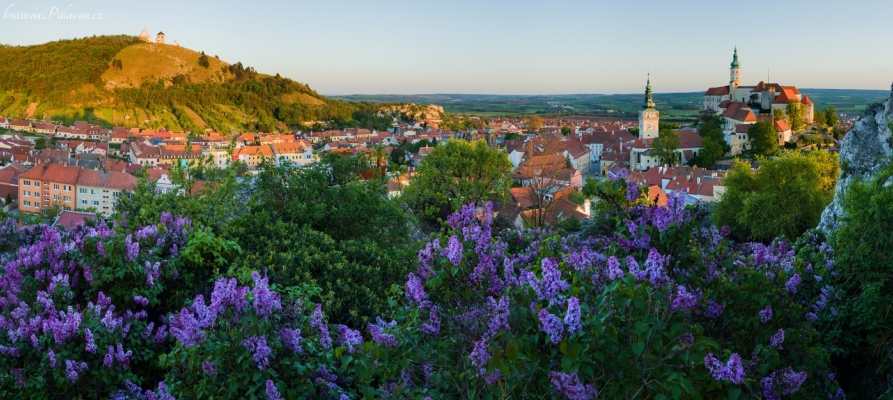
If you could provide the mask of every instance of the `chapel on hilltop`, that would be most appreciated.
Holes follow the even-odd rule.
[[[777,83],[769,83],[761,81],[755,86],[741,86],[741,65],[738,59],[737,48],[735,48],[732,62],[730,66],[730,83],[726,86],[709,88],[704,94],[704,108],[701,114],[712,115],[721,115],[726,121],[726,141],[731,147],[730,155],[736,155],[748,149],[750,145],[747,131],[751,125],[759,121],[772,121],[771,112],[777,109],[785,110],[791,100],[799,102],[803,110],[803,120],[808,124],[812,124],[814,120],[814,103],[806,96],[801,94],[795,86],[783,86]],[[779,137],[779,145],[791,139],[793,133],[784,121],[776,121],[774,125]]]
[[[151,43],[150,36],[145,26],[142,32],[137,36],[140,40],[146,43]],[[163,32],[159,32],[156,36],[155,43],[158,44],[165,44],[165,35]],[[179,43],[175,40],[173,45],[179,47]]]

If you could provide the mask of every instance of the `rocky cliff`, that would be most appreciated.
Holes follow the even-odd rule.
[[[841,198],[843,191],[852,180],[860,178],[869,178],[875,175],[882,167],[882,160],[893,156],[893,133],[891,129],[893,123],[893,92],[890,97],[882,103],[870,105],[844,138],[839,159],[841,166],[840,176],[837,184],[834,201],[825,209],[820,220],[819,229],[828,232],[837,229],[838,219],[844,214],[841,205]]]

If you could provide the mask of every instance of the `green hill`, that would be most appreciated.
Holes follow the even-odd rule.
[[[132,36],[120,35],[64,40],[33,46],[0,46],[0,115],[23,119],[32,110],[34,118],[69,124],[75,120],[87,120],[103,125],[179,130],[258,131],[286,130],[325,122],[332,128],[355,126],[383,129],[390,119],[376,116],[381,104],[347,102],[325,98],[304,84],[286,78],[261,74],[239,62],[231,64],[200,52],[176,46],[145,43]]]

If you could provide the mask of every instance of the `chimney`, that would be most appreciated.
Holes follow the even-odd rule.
[[[584,201],[583,207],[584,211],[583,211],[587,218],[591,218],[591,200],[587,198]]]

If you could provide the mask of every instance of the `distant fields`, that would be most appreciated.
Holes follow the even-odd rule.
[[[330,96],[334,98],[349,101],[384,102],[400,102],[441,105],[447,113],[469,114],[485,116],[513,116],[535,114],[560,116],[565,115],[587,115],[601,117],[632,117],[636,115],[644,99],[644,94],[620,94],[612,95],[590,94],[548,95],[489,95],[467,94],[420,94],[418,95],[366,95]],[[819,111],[833,105],[840,113],[860,113],[869,104],[882,101],[889,96],[889,92],[885,90],[811,89],[801,89],[802,93],[810,97]],[[664,119],[669,120],[689,120],[696,117],[703,104],[703,92],[692,92],[688,93],[654,93],[654,100]]]

